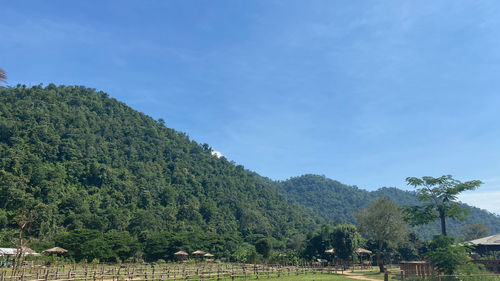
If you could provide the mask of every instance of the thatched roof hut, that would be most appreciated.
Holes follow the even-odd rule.
[[[334,254],[335,250],[333,248],[331,249],[325,250],[325,253],[328,254]]]
[[[69,251],[60,247],[53,247],[55,248],[48,249],[43,251],[43,253],[50,254],[57,254],[61,255],[66,253]]]
[[[196,250],[198,251],[194,251],[192,254],[194,255],[198,255],[202,256],[206,254],[206,253],[200,250]]]
[[[362,254],[372,254],[372,251],[362,248],[358,248],[357,253]]]
[[[211,258],[215,256],[209,253],[205,253],[207,254],[204,254],[204,257]]]
[[[188,253],[184,251],[179,251],[173,254],[176,256],[188,256]]]

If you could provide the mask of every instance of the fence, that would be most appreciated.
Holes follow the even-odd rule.
[[[28,267],[23,267],[19,269],[4,269],[0,270],[0,281],[80,281],[140,281],[173,280],[185,281],[196,280],[204,281],[213,280],[232,280],[263,279],[273,277],[296,275],[319,274],[336,274],[343,273],[343,268],[334,266],[328,267],[298,266],[275,266],[240,264],[222,264],[180,265],[166,264],[168,265],[123,265],[119,266],[103,265],[67,265],[51,267],[36,266]]]

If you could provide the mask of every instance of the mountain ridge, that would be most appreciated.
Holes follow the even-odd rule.
[[[410,194],[394,188],[384,188],[371,192],[317,175],[305,175],[282,181],[273,181],[222,157],[213,156],[213,149],[207,144],[200,144],[192,140],[185,134],[166,127],[164,121],[154,119],[101,92],[81,86],[58,86],[51,84],[45,87],[37,86],[28,88],[22,85],[0,89],[0,245],[9,245],[8,237],[17,227],[19,216],[31,210],[38,214],[26,235],[44,241],[55,241],[64,233],[88,229],[102,233],[112,231],[126,232],[143,243],[178,233],[195,233],[201,242],[207,237],[225,237],[235,243],[254,242],[261,237],[273,237],[283,248],[290,237],[315,231],[323,223],[353,222],[353,213],[366,206],[377,196],[384,195],[398,202],[417,202]],[[481,218],[496,231],[499,220],[471,207],[474,216]],[[218,241],[206,246],[214,253],[229,253],[237,246],[231,245],[220,246]],[[457,233],[461,223],[451,224],[452,233]],[[420,228],[424,234],[433,225]]]
[[[331,224],[346,223],[355,223],[354,213],[368,206],[373,203],[376,197],[383,196],[395,202],[400,206],[411,206],[420,204],[417,199],[415,191],[409,191],[400,189],[393,187],[382,187],[374,191],[370,191],[354,186],[345,185],[340,182],[321,175],[306,174],[301,176],[291,178],[287,180],[276,182],[276,187],[293,202],[298,203],[309,208],[321,217]],[[496,233],[500,232],[500,217],[494,214],[476,207],[464,204],[470,211],[469,217],[465,221],[449,220],[448,227],[452,235],[460,236],[463,228],[466,224],[483,223],[490,228],[491,233]],[[440,229],[437,221],[427,225],[414,227],[414,230],[420,234],[426,239],[430,239],[435,235],[440,234]],[[351,202],[347,206],[345,202]]]

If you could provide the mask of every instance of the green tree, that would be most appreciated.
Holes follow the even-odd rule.
[[[383,197],[380,197],[376,199],[375,203],[357,213],[358,227],[361,233],[374,240],[377,241],[378,246],[376,251],[377,257],[377,262],[380,272],[384,271],[382,255],[384,244],[390,247],[395,247],[400,244],[407,235],[407,225],[403,218],[403,214],[402,213],[396,204]]]
[[[257,253],[254,245],[252,245],[248,243],[243,243],[238,246],[237,250],[233,253],[232,258],[235,261],[243,263],[255,261],[257,257]]]
[[[438,272],[450,275],[456,272],[459,267],[467,262],[470,258],[467,253],[467,247],[456,244],[454,245],[455,239],[452,237],[442,235],[438,235],[429,243],[428,250],[424,255],[433,265],[437,268]]]
[[[405,207],[406,211],[407,219],[413,226],[425,224],[439,219],[441,224],[441,231],[442,235],[447,235],[446,226],[446,217],[462,220],[465,219],[467,209],[457,202],[457,195],[462,192],[468,190],[473,190],[480,186],[482,182],[478,180],[463,182],[453,179],[451,175],[444,175],[438,178],[434,178],[429,176],[425,176],[421,178],[411,177],[406,178],[407,184],[417,188],[417,198],[424,204],[417,206]]]
[[[271,249],[271,245],[268,239],[264,238],[259,240],[255,243],[255,248],[257,252],[257,253],[261,254],[266,260],[269,257]]]
[[[357,250],[359,248],[361,237],[357,230],[355,226],[351,224],[341,224],[336,226],[331,234],[332,244],[335,251],[335,256],[343,262],[348,261],[352,259],[353,255]]]
[[[0,82],[6,83],[7,75],[6,77],[6,72],[2,69],[0,69]]]
[[[488,236],[489,232],[490,234],[490,229],[486,226],[482,224],[470,224],[464,227],[462,232],[463,238],[464,241],[468,241]]]

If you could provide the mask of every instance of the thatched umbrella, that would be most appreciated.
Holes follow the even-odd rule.
[[[41,255],[30,248],[28,247],[22,247],[21,249],[22,255],[27,255],[38,256],[36,257],[41,256]]]
[[[188,256],[188,253],[183,251],[179,251],[173,254],[176,256]]]
[[[206,254],[206,253],[200,250],[196,250],[198,251],[195,251],[191,254],[196,255],[202,256]]]
[[[183,260],[187,258],[188,254],[187,252],[183,251],[179,251],[175,253],[174,252],[174,256],[176,256],[179,260]]]
[[[209,253],[207,253],[203,255],[205,256],[203,257],[212,258],[215,256]]]
[[[365,254],[368,255],[368,256],[372,254],[372,251],[362,248],[358,248],[358,250],[356,251],[360,256],[360,261],[364,266],[365,262],[364,260],[363,262],[363,256],[361,255]],[[367,260],[366,263],[370,264],[369,260],[368,262]]]
[[[372,254],[372,251],[362,248],[358,248],[357,253],[362,254]]]
[[[56,254],[60,255],[64,254],[68,252],[69,251],[60,247],[53,247],[55,248],[48,249],[43,251],[43,253],[50,254]]]

